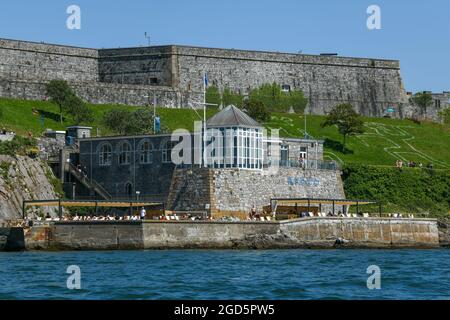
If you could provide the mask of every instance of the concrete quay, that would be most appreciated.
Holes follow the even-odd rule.
[[[57,222],[47,225],[37,225],[24,231],[24,250],[131,250],[154,249],[276,249],[299,248],[436,248],[440,246],[438,222],[434,219],[361,218],[331,218],[316,217],[310,218],[270,222],[167,221],[127,221]]]

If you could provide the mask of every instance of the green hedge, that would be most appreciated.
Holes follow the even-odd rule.
[[[450,171],[413,168],[404,168],[401,170],[397,168],[379,167],[360,165],[346,165],[343,170],[343,179],[345,191],[347,198],[378,200],[382,202],[386,211],[396,212],[395,211],[410,213],[428,213],[433,216],[442,216],[447,215],[450,211]]]

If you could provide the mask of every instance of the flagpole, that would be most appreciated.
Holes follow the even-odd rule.
[[[203,159],[205,169],[207,167],[206,150],[206,73],[204,73],[203,82],[203,127]]]
[[[153,95],[153,123],[154,121],[153,126],[154,124],[153,129],[154,129],[153,133],[156,134],[156,96],[154,92]]]
[[[306,113],[306,109],[305,107],[304,114],[304,120],[305,124],[304,122],[305,132],[305,139],[307,139],[307,121],[306,117],[307,117]]]

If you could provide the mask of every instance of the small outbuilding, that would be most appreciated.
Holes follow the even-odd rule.
[[[71,126],[66,128],[67,132],[67,136],[70,137],[77,139],[80,139],[91,138],[91,135],[92,127],[82,126]]]

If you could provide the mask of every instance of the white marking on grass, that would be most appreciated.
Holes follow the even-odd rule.
[[[400,159],[405,161],[409,160],[401,154],[413,154],[426,160],[440,165],[444,167],[449,168],[448,164],[444,161],[439,160],[413,146],[410,142],[411,141],[416,139],[416,137],[406,130],[408,128],[416,128],[413,126],[392,126],[384,124],[372,122],[369,122],[364,124],[373,132],[368,132],[356,137],[365,145],[370,147],[370,144],[363,138],[382,138],[388,141],[392,145],[387,147],[383,148],[384,151],[394,158]],[[387,137],[387,135],[401,137],[400,140],[410,148],[410,149],[415,152],[399,151],[406,147],[400,145],[391,139]]]
[[[342,164],[345,162],[336,154],[332,152],[328,151],[324,151],[323,154],[328,156],[330,159],[335,160],[341,163]]]

